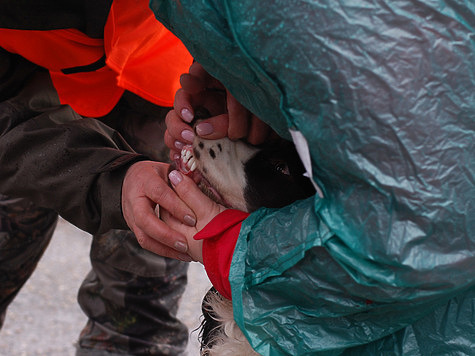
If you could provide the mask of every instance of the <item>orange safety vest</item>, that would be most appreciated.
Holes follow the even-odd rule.
[[[158,105],[169,107],[173,105],[174,94],[179,88],[179,78],[182,73],[187,72],[192,62],[192,58],[182,43],[157,20],[148,6],[148,0],[114,0],[104,30],[104,39],[93,39],[75,29],[64,29],[44,31],[0,29],[0,46],[10,52],[18,54],[32,62],[49,70],[54,85],[58,93],[61,103],[70,105],[79,115],[91,117],[101,117],[110,112],[117,103],[126,89]]]

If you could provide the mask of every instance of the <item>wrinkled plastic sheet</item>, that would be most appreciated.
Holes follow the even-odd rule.
[[[197,61],[228,88],[236,98],[284,137],[290,138],[288,128],[300,132],[308,143],[314,178],[325,197],[294,208],[312,221],[305,226],[320,226],[321,231],[308,231],[294,222],[272,225],[273,218],[287,221],[280,211],[253,214],[242,226],[247,240],[240,238],[231,270],[231,276],[245,275],[240,282],[231,280],[234,298],[236,289],[251,306],[265,305],[264,292],[254,292],[251,275],[264,260],[282,256],[285,229],[290,225],[303,238],[299,243],[310,248],[321,245],[325,250],[322,265],[332,266],[336,262],[359,288],[371,288],[375,300],[392,305],[385,318],[397,318],[407,312],[401,301],[411,301],[416,306],[393,339],[395,349],[410,350],[431,346],[408,336],[406,326],[433,312],[436,304],[474,287],[475,158],[475,51],[474,46],[475,6],[473,1],[320,1],[239,1],[151,0],[151,6],[157,17],[183,41]],[[317,352],[319,342],[331,338],[342,345],[366,343],[368,335],[384,336],[385,322],[368,324],[365,335],[359,335],[351,328],[332,330],[328,324],[321,335],[303,332],[319,312],[298,313],[287,306],[267,313],[285,317],[283,309],[303,320],[295,324],[303,333],[292,334],[293,339],[271,347],[260,344],[264,333],[257,324],[263,320],[253,317],[259,313],[235,305],[236,314],[249,339],[265,354],[291,354],[297,344],[305,345],[297,352]],[[473,325],[472,293],[457,307],[444,309],[448,314],[440,327],[448,338],[456,314],[466,316],[465,325]],[[281,294],[292,288],[312,294],[313,286],[297,279],[294,285],[278,284]],[[272,245],[265,245],[265,236],[249,233],[251,227],[266,223],[262,231],[275,235]],[[450,343],[471,349],[467,337],[454,338]],[[382,343],[368,345],[367,354],[380,354]],[[343,307],[345,300],[330,296],[327,302]],[[293,263],[305,263],[303,251]],[[331,232],[332,238],[322,239],[323,230]],[[347,293],[357,293],[348,282]],[[256,250],[251,247],[264,245],[266,249]],[[281,323],[282,336],[287,332]]]

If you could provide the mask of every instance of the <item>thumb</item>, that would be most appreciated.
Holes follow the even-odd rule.
[[[173,184],[175,190],[178,195],[193,211],[197,217],[199,223],[205,225],[215,216],[224,210],[225,210],[225,207],[215,202],[203,193],[192,179],[182,174],[178,170],[174,170],[169,173],[170,182]]]

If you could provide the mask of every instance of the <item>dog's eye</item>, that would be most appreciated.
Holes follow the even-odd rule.
[[[276,162],[274,165],[274,169],[278,172],[282,174],[290,176],[290,171],[288,165],[284,162]]]

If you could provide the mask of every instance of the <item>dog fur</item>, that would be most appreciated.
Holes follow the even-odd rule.
[[[294,145],[290,142],[282,139],[277,139],[260,146],[253,146],[243,141],[232,141],[227,138],[216,140],[206,140],[197,136],[192,145],[184,147],[180,161],[176,163],[183,173],[192,175],[202,191],[217,202],[226,206],[251,213],[261,207],[280,208],[297,200],[306,198],[316,193],[311,181],[303,175],[305,171]],[[201,343],[201,354],[209,356],[251,356],[258,355],[252,348],[234,320],[232,302],[222,296],[212,287],[203,299],[202,307],[203,317],[200,335]]]

